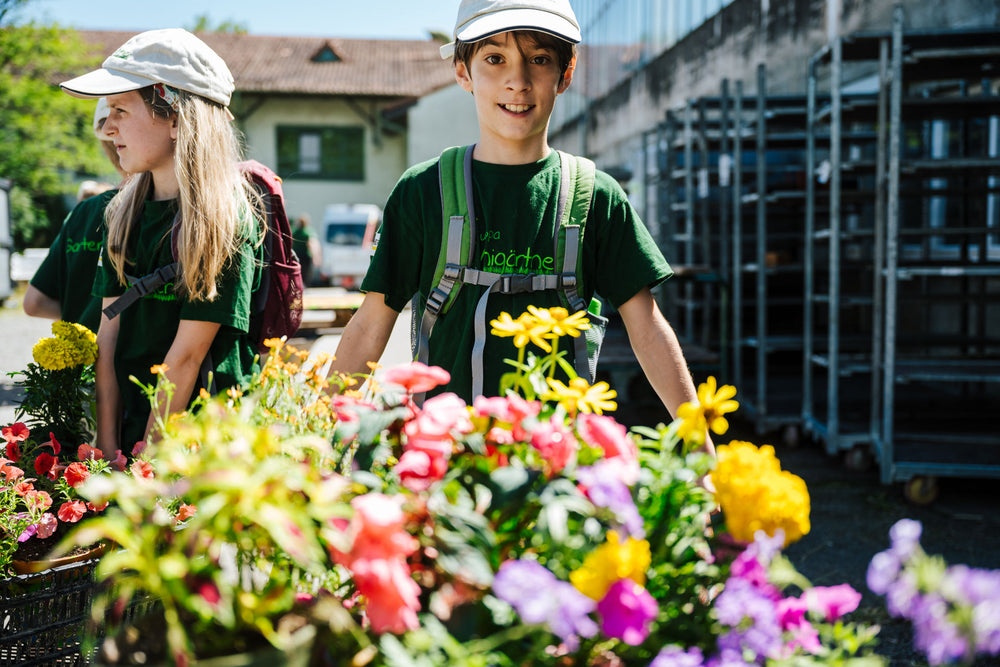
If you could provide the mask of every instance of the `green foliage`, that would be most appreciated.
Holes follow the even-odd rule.
[[[196,16],[194,22],[191,26],[186,28],[189,32],[209,32],[231,34],[246,34],[248,31],[246,24],[230,19],[225,20],[218,23],[213,26],[211,16],[207,13]]]
[[[98,56],[91,53],[74,31],[54,26],[30,24],[6,26],[0,32],[0,177],[10,179],[14,186],[11,199],[14,242],[17,248],[47,244],[56,234],[61,218],[49,220],[44,211],[45,200],[70,193],[76,188],[71,179],[74,174],[94,174],[106,171],[106,163],[92,129],[93,101],[73,98],[61,91],[57,83],[100,64]]]

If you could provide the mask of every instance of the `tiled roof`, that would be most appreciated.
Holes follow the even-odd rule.
[[[386,40],[266,36],[240,34],[204,33],[197,35],[225,60],[234,75],[237,91],[287,94],[421,97],[454,81],[454,71],[450,62],[440,59],[437,42],[430,40]],[[107,55],[136,33],[132,32],[80,30],[81,38]],[[335,62],[314,62],[312,58],[328,46],[339,59]]]

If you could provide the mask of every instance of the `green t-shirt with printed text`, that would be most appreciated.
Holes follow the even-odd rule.
[[[104,226],[103,214],[107,204],[118,191],[112,190],[87,199],[77,204],[67,216],[47,255],[29,283],[47,296],[60,302],[60,319],[81,324],[96,332],[100,322],[101,301],[91,294],[101,248]]]
[[[212,301],[190,301],[175,292],[173,283],[169,283],[142,298],[122,312],[115,352],[115,371],[122,397],[124,411],[121,442],[125,451],[143,437],[150,410],[148,398],[129,377],[134,376],[145,384],[153,384],[155,380],[149,368],[162,362],[173,342],[180,320],[215,322],[221,326],[209,350],[217,391],[239,386],[249,380],[255,369],[255,349],[248,336],[251,296],[260,279],[259,245],[249,238],[220,278],[217,298]],[[141,277],[173,262],[170,233],[177,210],[177,200],[146,201],[130,242],[128,275]],[[127,288],[120,283],[104,250],[94,286],[95,296],[108,297],[120,296]],[[202,386],[196,385],[192,398]]]
[[[560,164],[556,150],[543,160],[525,165],[505,165],[473,161],[472,170],[477,236],[472,264],[475,268],[501,273],[558,273],[553,243],[553,228],[557,205]],[[403,175],[387,201],[378,246],[362,286],[362,291],[384,293],[387,305],[401,311],[414,294],[419,294],[420,311],[412,316],[419,318],[430,290],[440,250],[443,226],[437,158],[414,166]],[[673,273],[618,183],[604,172],[597,171],[592,208],[583,232],[581,297],[588,303],[595,293],[617,308],[646,287],[655,286]],[[438,319],[429,343],[429,363],[445,368],[453,375],[450,384],[437,391],[453,391],[471,401],[471,352],[476,339],[473,326],[475,307],[484,288],[464,285],[450,310]],[[488,336],[484,358],[484,392],[496,394],[502,374],[512,369],[504,360],[518,358],[511,339]],[[530,306],[549,307],[561,305],[558,292],[489,296],[486,324],[504,311],[516,318]],[[565,341],[560,349],[569,348],[567,357],[572,364],[572,345]]]

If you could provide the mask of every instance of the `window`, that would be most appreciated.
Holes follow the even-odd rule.
[[[282,178],[299,179],[343,180],[358,181],[364,180],[364,128],[360,126],[346,127],[334,127],[278,126],[277,133],[278,172]]]

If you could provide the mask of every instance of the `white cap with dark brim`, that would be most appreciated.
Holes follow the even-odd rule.
[[[527,30],[544,32],[574,44],[579,43],[582,39],[579,25],[568,0],[463,0],[459,8],[454,33],[455,41],[440,47],[441,58],[446,59],[453,57],[456,41],[475,42],[503,32],[518,30]]]
[[[192,93],[228,107],[235,86],[233,76],[222,58],[196,36],[182,29],[164,29],[144,32],[131,38],[104,61],[101,68],[62,83],[61,87],[69,94],[81,98],[96,98],[128,92],[159,83]]]

